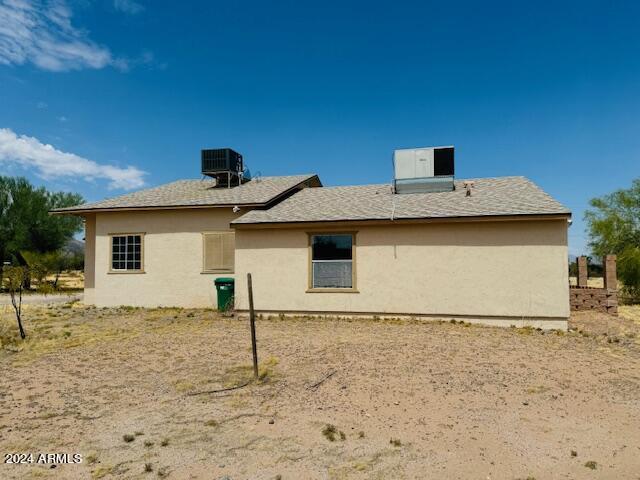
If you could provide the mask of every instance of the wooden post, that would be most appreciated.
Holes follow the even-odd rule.
[[[253,362],[254,378],[257,379],[259,375],[258,370],[258,364],[257,349],[255,327],[255,316],[253,300],[252,282],[251,273],[247,273],[248,287],[249,302],[250,316],[251,338],[252,344]]]

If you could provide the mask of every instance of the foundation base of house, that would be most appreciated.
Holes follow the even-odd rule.
[[[275,317],[291,317],[324,318],[339,319],[343,318],[366,319],[405,319],[431,321],[448,321],[452,320],[497,327],[512,327],[521,328],[525,327],[538,328],[545,330],[568,330],[568,318],[562,317],[526,317],[492,316],[456,315],[440,314],[418,314],[396,313],[354,312],[320,312],[298,311],[256,310],[256,314],[262,318]],[[235,310],[240,315],[244,317],[249,315],[249,310]]]

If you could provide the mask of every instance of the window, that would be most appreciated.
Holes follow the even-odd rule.
[[[111,235],[111,271],[142,271],[142,239],[143,235],[139,234],[125,234],[121,235]]]
[[[354,249],[354,234],[315,234],[310,236],[311,256],[311,289],[354,289],[354,282],[353,253]]]
[[[235,232],[214,232],[210,233],[203,233],[203,272],[225,272],[232,273],[234,269],[235,241]]]

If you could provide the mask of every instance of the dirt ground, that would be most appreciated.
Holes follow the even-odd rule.
[[[604,288],[604,281],[603,277],[588,277],[587,282],[588,287],[597,288]],[[577,277],[571,276],[569,278],[569,282],[570,286],[576,286],[577,284]]]
[[[80,290],[84,288],[84,272],[80,270],[75,271],[66,271],[61,273],[58,277],[58,288],[62,290]],[[45,279],[49,282],[53,282],[56,277],[52,274]]]
[[[71,304],[47,307],[34,305],[25,311],[26,343],[15,340],[15,326],[8,310],[0,317],[0,453],[82,453],[81,464],[33,465],[0,465],[0,478],[211,479],[389,479],[420,478],[537,479],[640,479],[640,308],[623,307],[623,316],[616,318],[591,313],[574,316],[569,333],[483,327],[457,323],[390,320],[260,319],[257,325],[261,380],[239,389],[216,393],[200,393],[241,384],[251,378],[249,331],[246,319],[220,318],[215,312],[199,310],[94,309]]]

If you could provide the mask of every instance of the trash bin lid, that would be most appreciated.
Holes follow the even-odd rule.
[[[221,277],[223,278],[219,278],[215,279],[214,283],[217,285],[232,284],[234,284],[235,280],[234,278],[226,277]]]

